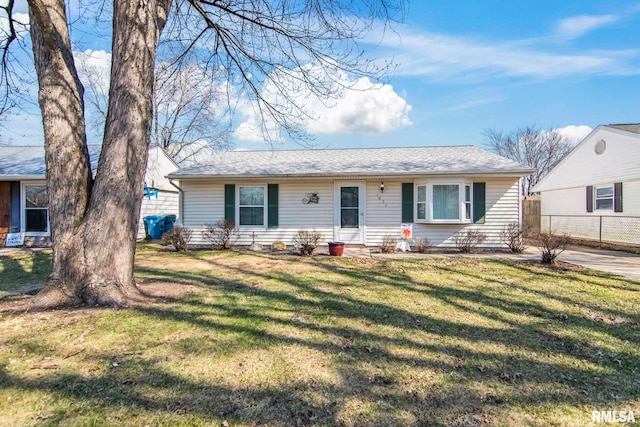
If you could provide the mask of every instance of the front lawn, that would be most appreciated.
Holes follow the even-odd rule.
[[[150,298],[129,310],[86,308],[35,313],[25,312],[29,296],[7,296],[0,301],[0,425],[167,425],[292,426],[296,425],[333,426],[487,425],[580,426],[592,424],[592,411],[632,411],[640,421],[640,282],[568,266],[546,267],[536,263],[461,258],[439,259],[352,259],[322,256],[307,257],[206,251],[183,253],[162,253],[153,245],[140,246],[137,257],[137,281]],[[36,254],[31,261],[0,258],[0,292],[10,293],[32,282],[22,276],[45,261]]]

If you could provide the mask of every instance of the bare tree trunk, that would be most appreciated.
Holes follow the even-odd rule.
[[[37,299],[37,305],[59,305],[76,301],[77,290],[70,287],[65,289],[66,284],[79,284],[83,273],[82,256],[77,247],[77,233],[81,225],[88,204],[92,179],[84,123],[83,88],[75,71],[63,0],[29,0],[34,57],[39,83],[39,98],[44,128],[46,168],[51,238],[55,242],[53,254],[53,270],[45,288]]]
[[[138,293],[133,276],[135,245],[150,135],[154,63],[158,38],[165,23],[170,0],[114,1],[114,13],[111,82],[108,111],[102,150],[93,189],[87,151],[81,86],[73,64],[63,0],[29,0],[32,22],[36,27],[32,33],[35,61],[40,83],[39,97],[43,115],[52,236],[54,243],[53,271],[44,289],[35,297],[34,308],[41,308],[82,303],[122,306]],[[82,164],[81,172],[69,173],[76,164]]]

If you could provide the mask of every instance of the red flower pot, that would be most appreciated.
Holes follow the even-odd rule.
[[[329,247],[329,254],[332,256],[342,256],[344,251],[344,247],[345,243],[343,242],[330,242],[328,243]]]

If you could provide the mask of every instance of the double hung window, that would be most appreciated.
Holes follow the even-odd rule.
[[[238,216],[240,226],[265,226],[265,199],[265,186],[239,186],[239,200],[238,207],[239,211]]]
[[[416,217],[419,222],[469,222],[471,219],[471,200],[472,192],[470,184],[462,182],[452,183],[454,182],[435,182],[416,185]]]
[[[24,229],[26,233],[45,234],[49,234],[48,208],[48,198],[47,189],[45,184],[26,184],[23,186],[24,196]]]
[[[613,210],[614,204],[614,186],[607,186],[605,187],[595,187],[595,206],[596,210]]]

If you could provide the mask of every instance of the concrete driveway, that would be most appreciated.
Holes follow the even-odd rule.
[[[560,254],[557,260],[583,267],[620,275],[631,279],[640,280],[640,255],[624,252],[577,246],[572,246]],[[473,254],[447,253],[439,253],[421,254],[413,252],[407,253],[398,252],[391,254],[369,253],[368,249],[364,248],[358,249],[345,248],[345,256],[370,256],[376,258],[433,258],[456,257],[495,258],[505,258],[517,260],[526,260],[539,261],[541,256],[539,250],[534,247],[528,247],[523,254],[515,254],[507,252],[489,252]]]
[[[640,255],[633,254],[619,251],[604,250],[595,248],[571,246],[557,258],[561,261],[577,265],[584,267],[616,274],[630,278],[640,280]]]

